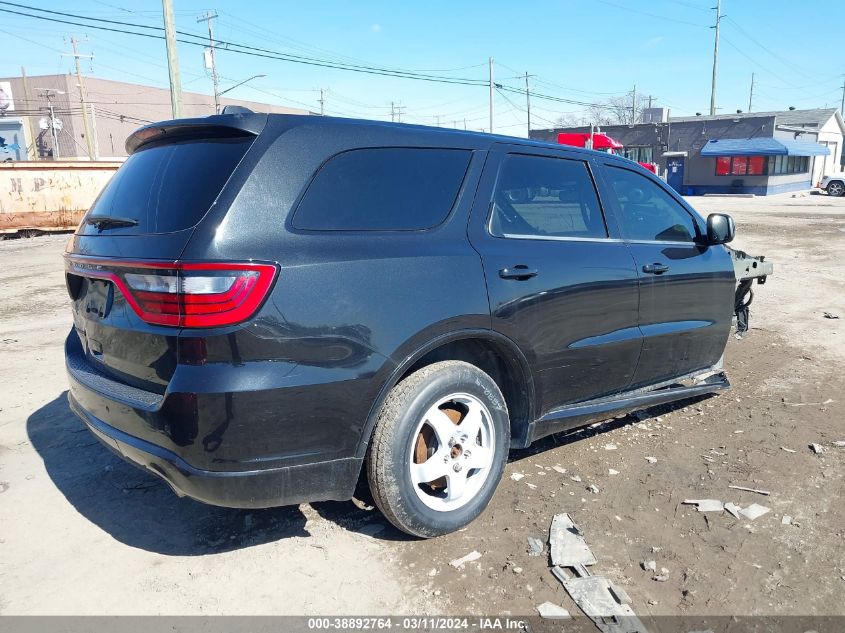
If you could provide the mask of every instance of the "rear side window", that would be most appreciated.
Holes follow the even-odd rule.
[[[335,156],[324,164],[307,189],[294,215],[292,223],[295,228],[309,230],[420,230],[435,227],[443,222],[453,207],[469,163],[471,152],[463,150],[416,148],[375,148],[348,151]]]
[[[607,165],[606,174],[619,206],[623,237],[633,241],[661,241],[692,242],[698,234],[696,225],[691,215],[663,189],[648,178],[631,170]]]
[[[608,236],[595,189],[586,164],[582,161],[550,157],[513,154],[506,157],[500,169],[494,196],[490,229],[492,234],[499,237],[560,237],[601,238]]]
[[[166,233],[193,227],[203,217],[254,140],[253,136],[247,137],[175,140],[142,148],[128,158],[101,193],[89,212],[90,216],[108,216],[137,220],[137,225],[108,231],[121,234]],[[82,232],[97,233],[97,228],[83,224]]]

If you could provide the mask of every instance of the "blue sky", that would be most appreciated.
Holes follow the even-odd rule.
[[[219,12],[214,26],[219,39],[320,59],[419,71],[444,76],[487,80],[487,57],[494,57],[496,81],[522,90],[524,72],[532,73],[531,90],[567,100],[599,102],[637,90],[679,114],[708,113],[715,0],[595,0],[451,2],[342,1],[283,2],[212,0],[174,0],[178,29],[201,34],[206,26],[195,18],[209,8]],[[845,3],[841,0],[802,0],[799,12],[790,0],[724,0],[717,98],[720,113],[747,109],[751,72],[756,74],[754,110],[839,106],[844,67],[838,33],[845,21]],[[327,114],[389,119],[391,100],[404,107],[403,121],[464,126],[474,129],[487,128],[487,89],[391,78],[244,56],[223,50],[217,53],[222,90],[256,73],[267,75],[231,92],[232,96],[318,110],[319,88],[325,89]],[[0,76],[18,75],[22,64],[30,75],[68,72],[72,60],[59,54],[70,49],[66,36],[87,37],[80,49],[95,56],[84,72],[100,77],[167,86],[164,42],[0,13],[0,34],[6,41],[0,63]],[[74,2],[19,0],[20,4],[100,18],[161,26],[160,0],[78,0]],[[525,136],[524,95],[495,96],[495,132]],[[211,79],[203,67],[201,47],[179,45],[183,89],[211,93]],[[532,99],[533,127],[544,127],[564,113],[580,114],[584,107],[537,98]],[[0,9],[26,10],[0,4]]]

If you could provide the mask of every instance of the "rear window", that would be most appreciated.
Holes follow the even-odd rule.
[[[469,163],[471,152],[466,150],[411,148],[373,148],[348,151],[335,156],[323,165],[307,189],[294,215],[292,223],[295,228],[309,230],[420,230],[434,227],[443,222],[453,207]]]
[[[167,233],[192,227],[203,217],[256,137],[244,137],[212,138],[177,140],[142,148],[130,156],[116,173],[89,211],[89,216],[107,216],[136,220],[138,224],[130,227],[110,229],[108,233]],[[96,227],[82,224],[82,232],[97,233]]]

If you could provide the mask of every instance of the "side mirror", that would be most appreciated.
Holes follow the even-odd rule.
[[[726,214],[714,213],[707,216],[707,245],[714,245],[723,244],[731,242],[734,238],[736,230],[735,223],[732,217]]]

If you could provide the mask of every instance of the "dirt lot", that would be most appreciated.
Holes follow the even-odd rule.
[[[61,344],[70,324],[60,260],[65,236],[0,242],[0,614],[218,614],[459,613],[528,615],[547,599],[576,613],[577,609],[548,570],[546,558],[527,555],[527,536],[546,538],[552,515],[566,510],[581,527],[599,562],[594,569],[627,589],[637,614],[845,614],[845,510],[842,505],[845,450],[832,444],[844,439],[845,359],[845,198],[784,196],[754,199],[696,198],[693,203],[704,213],[723,209],[736,217],[739,233],[735,246],[770,257],[777,274],[756,292],[749,336],[730,340],[725,363],[734,389],[719,396],[650,410],[576,433],[553,437],[526,451],[513,452],[499,491],[480,519],[460,533],[429,541],[409,540],[385,523],[378,513],[346,502],[260,511],[217,509],[177,498],[158,480],[121,462],[99,445],[67,408]],[[772,511],[754,521],[736,520],[729,514],[701,513],[680,503],[688,497],[767,505]],[[669,570],[669,580],[657,582],[639,564],[648,559]],[[483,556],[457,570],[447,562],[477,549]],[[770,496],[728,489],[729,484],[771,490]],[[807,446],[813,442],[825,447],[818,456]]]

